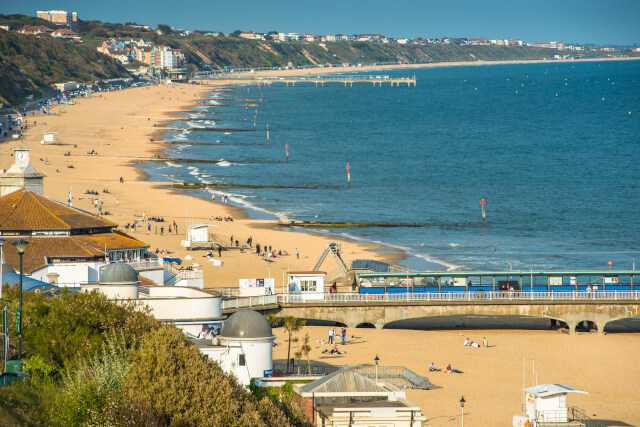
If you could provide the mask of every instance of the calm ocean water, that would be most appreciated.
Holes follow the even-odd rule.
[[[149,165],[151,176],[180,181],[310,187],[318,185],[319,189],[233,189],[227,192],[234,201],[298,220],[393,223],[432,223],[431,228],[352,228],[332,230],[352,237],[391,244],[425,259],[477,269],[542,269],[605,269],[611,260],[615,268],[631,268],[634,257],[640,263],[640,61],[587,63],[556,63],[446,68],[415,70],[419,86],[395,88],[356,84],[351,89],[333,83],[322,88],[307,84],[239,87],[211,94],[211,99],[172,125],[186,130],[168,132],[165,139],[223,145],[177,145],[168,154],[175,158],[224,159],[219,163]],[[223,132],[197,131],[198,127],[252,129],[257,109],[257,132]],[[486,199],[487,227],[482,227],[480,199]],[[245,98],[258,99],[264,97],[261,106],[245,108]],[[346,163],[351,166],[351,189],[346,189]],[[392,71],[379,75],[408,76],[414,71]],[[289,144],[290,162],[285,162],[285,144]],[[266,145],[266,123],[270,132],[270,144]]]

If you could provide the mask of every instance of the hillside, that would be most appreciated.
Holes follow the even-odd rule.
[[[100,53],[88,46],[74,44],[68,41],[44,36],[23,35],[18,33],[2,31],[0,35],[0,103],[20,103],[26,95],[33,94],[36,98],[54,83],[70,81],[87,82],[105,78],[112,78],[127,74],[126,70],[116,61]]]
[[[529,47],[481,46],[436,44],[422,45],[408,45],[361,42],[329,42],[325,43],[313,42],[288,42],[282,43],[250,40],[228,37],[161,37],[159,41],[181,50],[189,62],[201,68],[205,64],[210,64],[215,68],[221,68],[225,66],[248,67],[286,66],[289,62],[294,66],[321,64],[351,64],[360,58],[372,63],[391,62],[400,61],[410,63],[492,60],[540,59],[558,54],[558,50]]]

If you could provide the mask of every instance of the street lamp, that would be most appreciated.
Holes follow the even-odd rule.
[[[531,282],[530,286],[531,292],[531,299],[533,299],[533,270],[533,265],[531,265]]]
[[[379,358],[377,354],[374,360],[376,367],[375,376],[376,374],[376,384],[378,381],[378,370]]]
[[[19,348],[19,359],[21,362],[22,350],[22,331],[21,327],[22,319],[22,302],[23,280],[23,256],[25,252],[26,247],[29,243],[27,240],[20,238],[11,243],[14,245],[19,256],[20,276],[20,280],[19,307],[17,315],[18,324]]]
[[[460,400],[461,410],[461,426],[464,427],[464,406],[466,401],[465,400],[463,396],[462,396]]]
[[[2,266],[4,263],[4,257],[3,250],[5,239],[0,238],[0,300],[2,300],[2,287],[3,283],[2,278]]]

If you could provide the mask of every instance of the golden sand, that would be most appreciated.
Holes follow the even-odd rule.
[[[347,354],[337,355],[323,354],[321,350],[328,349],[328,326],[309,326],[296,335],[299,339],[309,332],[312,350],[309,356],[312,362],[340,365],[374,364],[375,355],[379,357],[381,366],[403,366],[429,378],[433,386],[432,390],[406,390],[407,398],[421,408],[432,427],[460,425],[460,397],[466,398],[464,426],[511,426],[512,416],[522,414],[523,365],[526,388],[534,384],[532,378],[534,365],[538,384],[551,383],[565,384],[589,392],[588,396],[570,392],[567,404],[585,409],[591,418],[608,421],[602,426],[640,426],[640,406],[637,401],[640,390],[640,373],[636,360],[640,345],[640,334],[580,334],[572,336],[556,331],[482,330],[460,331],[440,331],[349,329],[346,334],[357,338],[347,340],[346,346],[338,345]],[[287,355],[287,336],[283,328],[273,328],[277,336],[273,360],[285,362]],[[463,374],[447,374],[443,372],[428,372],[431,361],[442,370],[449,364]],[[484,336],[488,338],[489,348],[464,347],[463,342],[466,337],[481,344]],[[292,343],[292,355],[297,349],[298,343]],[[325,344],[317,343],[316,340],[324,340]]]

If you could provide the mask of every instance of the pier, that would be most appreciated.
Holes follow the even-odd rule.
[[[387,84],[391,87],[404,85],[416,87],[417,81],[416,77],[401,77],[397,78],[388,76],[374,75],[340,75],[328,76],[306,76],[284,77],[267,77],[263,78],[241,77],[234,78],[228,77],[196,76],[197,79],[206,80],[215,80],[229,85],[238,84],[259,84],[270,85],[276,83],[284,83],[288,87],[290,84],[293,88],[297,84],[306,83],[313,84],[317,87],[319,86],[324,87],[325,84],[334,83],[341,84],[345,87],[353,87],[353,83],[363,83],[381,87]]]

